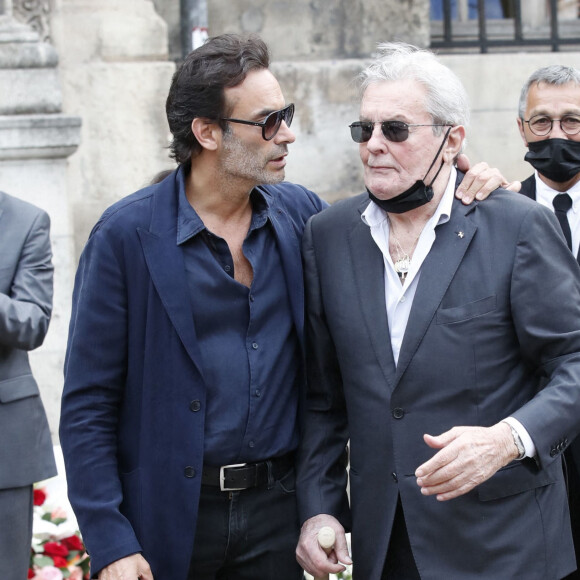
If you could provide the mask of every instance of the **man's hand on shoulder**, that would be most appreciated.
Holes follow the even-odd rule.
[[[518,454],[509,425],[502,422],[490,427],[456,427],[436,437],[426,434],[424,436],[425,443],[430,447],[439,450],[431,459],[417,468],[415,474],[423,495],[435,495],[440,502],[464,495],[491,477],[501,468],[517,458]]]
[[[148,563],[141,554],[133,554],[133,555],[123,558],[114,562],[102,569],[98,576],[98,580],[154,580],[151,570]]]
[[[491,192],[500,187],[516,192],[520,192],[521,183],[516,181],[511,183],[508,182],[497,168],[492,168],[485,162],[480,162],[470,169],[470,163],[468,157],[464,154],[460,154],[457,159],[457,168],[461,171],[465,172],[465,176],[461,183],[456,190],[456,197],[466,205],[470,204],[475,199],[482,201],[487,198]]]
[[[345,570],[345,566],[339,563],[351,564],[344,528],[332,515],[320,514],[309,519],[303,524],[299,541],[296,551],[297,560],[304,570],[315,577],[325,576],[330,573],[337,574]],[[318,539],[318,532],[325,526],[331,527],[335,533],[335,545],[328,553],[319,546]]]

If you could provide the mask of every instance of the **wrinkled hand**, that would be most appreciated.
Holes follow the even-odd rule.
[[[521,182],[515,182],[509,183],[497,168],[490,168],[486,162],[480,162],[470,169],[470,162],[466,155],[462,154],[457,157],[457,168],[467,173],[456,191],[456,197],[461,200],[466,205],[470,204],[474,199],[483,200],[487,198],[491,192],[500,187],[516,192],[520,192]]]
[[[150,567],[146,560],[139,554],[133,554],[133,555],[117,560],[101,570],[98,576],[98,580],[154,580]]]
[[[303,524],[299,541],[296,551],[297,560],[304,570],[315,577],[331,573],[336,574],[345,570],[345,566],[339,563],[352,564],[349,554],[344,529],[337,519],[327,514],[320,514],[309,519]],[[334,549],[327,554],[318,544],[318,531],[325,526],[329,526],[334,529],[336,536]]]
[[[456,427],[436,437],[425,434],[424,439],[428,447],[441,450],[416,470],[415,474],[423,495],[436,495],[438,501],[444,501],[463,495],[491,477],[500,469],[519,456],[508,424],[502,422],[488,428],[480,427]]]

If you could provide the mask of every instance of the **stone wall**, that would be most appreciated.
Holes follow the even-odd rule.
[[[368,56],[375,48],[377,42],[387,39],[395,39],[425,46],[429,43],[429,0],[400,0],[396,1],[374,0],[295,0],[288,2],[281,0],[208,0],[208,8],[210,36],[227,32],[256,32],[270,45],[275,60],[286,61],[355,58]]]
[[[157,172],[172,165],[167,155],[168,131],[164,110],[167,89],[175,67],[168,59],[166,24],[156,12],[151,0],[59,0],[52,19],[54,43],[59,55],[64,107],[66,111],[83,119],[82,142],[77,153],[70,160],[68,182],[75,232],[75,261],[79,255],[91,229],[105,207],[148,183]]]

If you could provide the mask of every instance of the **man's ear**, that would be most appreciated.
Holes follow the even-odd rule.
[[[456,126],[452,127],[449,133],[446,144],[443,151],[443,158],[446,163],[453,164],[456,158],[461,152],[462,146],[465,139],[465,128],[461,124]]]
[[[521,118],[519,117],[518,116],[517,121],[518,127],[525,146],[527,147],[528,145],[524,130],[524,124]]]
[[[222,131],[217,122],[204,118],[194,118],[191,125],[191,129],[193,134],[201,146],[202,148],[213,151],[217,149],[221,139]]]

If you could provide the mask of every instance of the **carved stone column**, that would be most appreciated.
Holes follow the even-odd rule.
[[[58,58],[54,47],[41,41],[38,34],[27,25],[19,22],[13,17],[12,4],[4,0],[3,12],[0,16],[0,138],[0,189],[33,203],[45,209],[51,217],[51,237],[53,248],[55,271],[55,284],[53,318],[44,345],[30,354],[33,371],[40,385],[54,435],[56,432],[60,394],[62,390],[62,370],[66,340],[66,328],[69,320],[73,271],[72,228],[66,185],[67,159],[76,149],[80,140],[80,118],[62,114],[62,99],[57,72]]]
[[[53,0],[8,0],[12,5],[12,14],[16,19],[29,25],[33,30],[37,32],[41,40],[46,42],[50,40],[50,17],[52,10]]]

